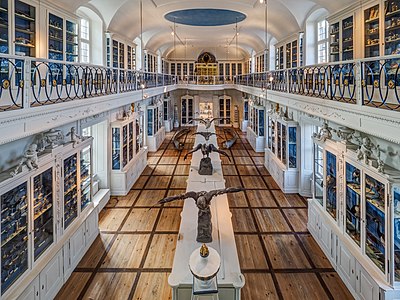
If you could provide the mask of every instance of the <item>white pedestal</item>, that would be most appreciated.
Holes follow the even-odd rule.
[[[226,194],[212,198],[211,202],[212,226],[212,237],[213,241],[207,245],[214,249],[220,254],[221,262],[221,266],[217,276],[218,280],[219,299],[223,300],[240,299],[240,290],[245,284],[244,278],[241,273],[232,224],[228,201]],[[189,268],[189,262],[190,256],[195,249],[199,248],[203,244],[196,242],[197,230],[197,219],[198,209],[193,200],[187,199],[184,204],[183,210],[181,214],[181,222],[172,271],[168,280],[169,284],[173,289],[173,300],[185,300],[191,298],[193,277]],[[214,172],[212,176],[198,175],[199,162],[202,157],[201,151],[193,152],[191,167],[188,180],[187,191],[201,191],[225,188],[225,181],[223,177],[220,158],[218,153],[212,153],[210,156],[213,164]],[[205,139],[201,135],[196,135],[195,146],[200,143],[204,143]],[[217,147],[216,136],[212,135],[208,143],[212,143]],[[205,125],[199,125],[197,132],[206,131]],[[213,123],[209,130],[211,132],[216,132]]]

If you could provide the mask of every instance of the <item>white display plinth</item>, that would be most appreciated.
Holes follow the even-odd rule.
[[[223,300],[233,299],[240,300],[240,290],[245,284],[244,278],[241,273],[234,235],[231,219],[232,215],[230,212],[227,195],[225,194],[213,198],[211,202],[212,226],[212,236],[213,242],[207,245],[213,248],[219,253],[221,260],[221,266],[217,276],[218,280],[219,298]],[[191,298],[193,277],[189,268],[189,259],[194,250],[200,247],[203,244],[196,241],[197,231],[197,221],[198,209],[193,199],[185,199],[183,210],[181,214],[181,222],[172,271],[168,280],[169,284],[173,289],[173,299],[178,300],[185,300]],[[212,153],[210,157],[212,161],[214,172],[212,176],[200,175],[198,173],[199,164],[202,157],[201,150],[193,153],[187,187],[186,191],[206,191],[225,188],[225,181],[223,177],[220,158],[218,153]],[[196,134],[195,146],[206,141],[202,136]],[[212,143],[217,146],[216,136],[212,135],[207,143]],[[198,127],[197,132],[203,132],[207,131],[201,123]],[[208,130],[215,133],[214,123]]]

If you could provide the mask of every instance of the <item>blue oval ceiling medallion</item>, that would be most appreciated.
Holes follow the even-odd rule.
[[[232,24],[243,21],[247,17],[243,13],[235,11],[223,9],[188,9],[184,10],[180,10],[171,12],[165,15],[165,19],[169,21],[191,26],[219,26]]]

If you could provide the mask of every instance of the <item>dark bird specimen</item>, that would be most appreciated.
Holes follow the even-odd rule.
[[[209,141],[209,139],[212,135],[216,135],[216,133],[210,132],[196,132],[191,135],[200,135],[204,137],[206,141]],[[221,137],[218,135],[217,135],[217,136]]]
[[[197,236],[196,241],[202,243],[208,243],[212,242],[212,232],[211,213],[210,206],[212,198],[216,196],[228,193],[234,193],[246,190],[243,188],[239,188],[229,187],[231,188],[219,189],[217,190],[196,192],[192,191],[182,194],[165,198],[158,201],[157,204],[162,204],[170,202],[176,200],[184,200],[190,198],[194,200],[198,209],[198,215]]]
[[[179,139],[180,138],[184,135],[190,132],[191,130],[187,128],[183,129],[182,129],[176,132],[172,139],[173,144],[176,150],[181,151],[184,149],[184,143],[180,142]]]
[[[205,125],[206,130],[207,129],[210,128],[211,125],[214,121],[219,120],[228,119],[230,118],[223,118],[217,117],[219,118],[211,118],[213,119],[206,118],[204,119],[200,118],[196,118],[192,119],[189,123],[194,121],[198,121]]]
[[[184,156],[184,160],[186,160],[187,156],[192,153],[197,152],[195,151],[201,150],[203,157],[207,157],[208,158],[210,153],[213,152],[217,152],[227,157],[228,157],[229,161],[231,161],[229,155],[224,151],[220,150],[217,148],[212,144],[206,145],[208,144],[198,144],[195,148],[190,151]]]
[[[232,138],[222,142],[222,146],[226,149],[229,149],[235,144],[239,137],[234,129],[230,128],[228,129],[224,129],[225,132],[229,133],[232,137]]]

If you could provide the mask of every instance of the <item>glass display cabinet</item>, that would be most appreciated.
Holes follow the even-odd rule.
[[[153,105],[147,107],[147,145],[149,151],[157,151],[160,146],[165,138],[165,130],[163,116],[163,103],[164,103],[163,99],[153,100]]]
[[[78,27],[77,23],[67,20],[66,21],[66,61],[71,62],[78,62]]]
[[[34,277],[51,276],[62,286],[63,279],[62,270],[63,266],[59,264],[53,265],[53,258],[57,256],[63,246],[75,232],[72,225],[78,219],[86,218],[93,210],[86,208],[87,214],[82,215],[81,211],[87,207],[92,200],[91,188],[91,149],[93,138],[87,137],[76,144],[68,142],[53,149],[48,149],[38,154],[38,167],[31,170],[23,164],[17,165],[10,169],[0,173],[1,241],[1,299],[17,299],[22,291],[20,287],[26,285],[26,281],[33,281],[31,274],[35,273]],[[51,288],[46,281],[43,287],[38,289],[40,298],[46,298]],[[60,262],[59,257],[54,260]],[[65,256],[65,260],[69,259]]]
[[[249,120],[247,130],[247,138],[254,151],[259,152],[264,152],[265,142],[265,109],[263,106],[257,105],[251,99],[251,103],[249,105]]]
[[[78,168],[77,170],[78,162],[78,155],[79,154],[75,153],[64,160],[63,166],[64,176],[64,229],[66,229],[72,222],[74,220],[78,217]]]
[[[49,42],[48,49],[48,55],[49,59],[58,60],[64,60],[64,23],[62,18],[55,15],[49,13],[48,44]]]
[[[8,32],[9,26],[9,14],[8,16],[9,11],[8,0],[1,0],[0,3],[0,53],[9,53],[9,36]]]
[[[18,55],[34,57],[36,56],[36,40],[35,36],[36,28],[36,8],[26,3],[21,1],[15,0],[15,10],[14,14],[15,30],[15,41],[14,39],[15,54]]]
[[[189,125],[193,125],[191,124],[193,117],[193,112],[194,106],[193,108],[194,103],[194,99],[192,96],[186,95],[182,97],[181,98],[181,126]]]
[[[1,189],[0,197],[1,205],[1,292],[2,295],[29,267],[28,262],[28,251],[29,247],[28,240],[28,232],[29,212],[28,208],[29,198],[29,188],[27,178],[18,182],[12,186],[7,186]]]
[[[63,18],[53,14],[49,12],[48,19],[48,58],[54,60],[65,60],[71,62],[78,62],[78,27],[77,23],[68,20],[64,20]]]
[[[285,193],[294,192],[298,192],[298,150],[298,123],[286,117],[281,115],[275,111],[270,111],[268,115],[267,125],[268,127],[267,131],[268,135],[266,139],[267,141],[267,145],[265,157],[266,159],[266,165],[274,179]]]
[[[335,62],[348,60],[352,60],[354,57],[353,37],[354,35],[354,16],[352,15],[343,17],[342,14],[339,19],[334,16],[334,18],[328,20],[330,24],[330,37],[329,41],[330,45],[330,61]]]
[[[111,123],[112,139],[112,170],[123,170],[130,162],[133,159],[136,147],[136,135],[134,129],[136,125],[133,116],[131,116],[125,119],[127,120],[121,120]]]
[[[364,9],[364,53],[365,57],[373,57],[378,56],[400,54],[400,0],[391,0],[389,1],[383,1],[368,8]]]
[[[112,139],[112,165],[110,191],[112,195],[126,195],[130,190],[134,183],[143,171],[147,164],[147,147],[144,147],[143,132],[143,116],[141,111],[135,111],[123,120],[119,120],[111,123]],[[162,122],[162,115],[160,119]]]
[[[81,212],[92,202],[92,174],[91,170],[92,166],[91,159],[92,155],[91,154],[91,146],[88,146],[81,150],[80,155],[80,180],[81,202]]]
[[[173,114],[174,116],[172,101],[170,97],[169,96],[165,96],[163,102],[163,118],[165,130],[167,132],[169,132],[173,130]]]
[[[54,242],[54,223],[53,200],[53,168],[51,167],[42,173],[34,177],[33,178],[33,196],[34,236],[34,260],[36,261],[41,254]]]
[[[244,132],[248,131],[247,130],[249,119],[249,99],[245,99],[244,97],[243,102],[243,118],[241,124],[241,130]]]
[[[231,125],[231,97],[225,96],[223,96],[219,98],[219,117],[225,119],[220,119],[219,121],[219,125]]]
[[[324,165],[323,167],[324,160],[324,156],[323,158],[324,153],[323,149],[320,145],[316,144],[314,144],[313,153],[314,158],[313,169],[313,195],[314,199],[316,199],[321,206],[323,206],[323,202],[324,192],[323,193],[324,185]]]
[[[314,191],[313,200],[309,202],[310,231],[327,254],[338,253],[339,275],[349,266],[345,263],[354,260],[353,269],[354,282],[363,285],[362,281],[369,277],[369,287],[377,289],[385,289],[384,293],[399,293],[400,287],[400,172],[385,164],[381,170],[374,151],[365,163],[357,153],[359,146],[346,141],[325,140],[314,136]],[[329,240],[334,231],[337,241],[330,244]],[[341,260],[342,255],[350,255],[345,262]],[[344,274],[344,281],[349,280]],[[354,289],[355,294],[359,293]],[[321,193],[321,184],[323,188]]]

